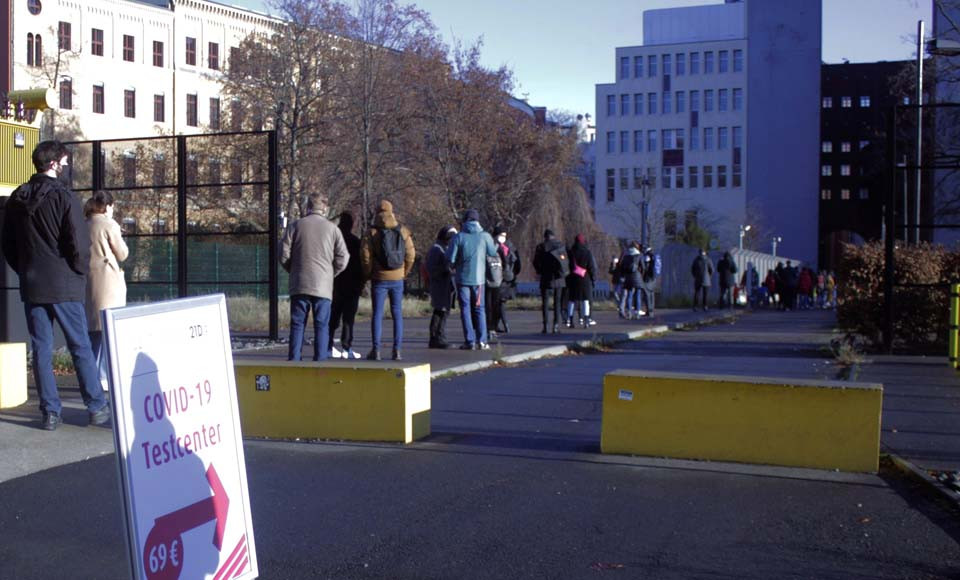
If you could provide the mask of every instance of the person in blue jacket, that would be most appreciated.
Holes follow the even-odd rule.
[[[455,269],[458,299],[465,342],[460,348],[466,350],[488,350],[486,316],[484,304],[484,287],[486,275],[487,257],[497,257],[496,246],[490,234],[484,231],[479,222],[479,211],[470,208],[463,214],[462,229],[452,240],[447,250],[447,259]]]

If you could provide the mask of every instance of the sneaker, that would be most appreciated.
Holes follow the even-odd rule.
[[[359,359],[361,358],[361,354],[357,352],[356,352],[352,349],[351,349],[347,351],[343,351],[343,358],[352,359]]]
[[[342,358],[343,352],[339,349],[337,348],[332,346],[330,350],[330,358]]]
[[[89,416],[89,425],[102,425],[108,422],[111,417],[111,412],[109,404],[107,404],[99,410],[95,412],[91,412]]]
[[[397,361],[402,361],[402,357],[401,352],[399,349],[394,348],[392,352],[392,360]]]
[[[482,350],[480,351],[490,350],[490,347],[491,348],[489,344],[485,342],[481,342],[476,345],[476,350]]]
[[[588,324],[589,326],[593,326],[597,325],[597,321],[591,318],[588,318]]]
[[[367,360],[376,361],[380,361],[381,359],[380,351],[376,348],[374,348],[367,354]]]
[[[41,423],[41,427],[43,430],[52,431],[56,430],[62,421],[60,415],[55,413],[44,413],[42,419]]]

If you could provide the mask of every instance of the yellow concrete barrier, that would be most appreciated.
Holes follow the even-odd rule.
[[[390,441],[407,443],[430,434],[431,386],[429,364],[397,363],[388,365],[362,361],[291,362],[272,359],[236,359],[235,372],[243,435],[276,438],[309,438],[360,441]]]
[[[26,402],[28,397],[27,392],[27,360],[25,343],[0,343],[0,408],[6,408],[18,406]]]
[[[603,453],[629,454],[664,457],[752,463],[874,473],[878,468],[882,392],[882,385],[833,381],[816,381],[736,376],[719,376],[646,371],[616,370],[604,376],[601,447]]]

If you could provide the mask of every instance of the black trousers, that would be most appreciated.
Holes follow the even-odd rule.
[[[430,344],[441,344],[446,343],[445,329],[446,320],[450,310],[444,309],[435,309],[431,317],[429,329],[430,335]]]
[[[553,324],[558,325],[561,321],[561,309],[566,293],[566,288],[541,288],[541,301],[543,326],[546,328],[548,323],[548,302],[552,295],[553,302]]]
[[[346,350],[351,350],[353,341],[355,320],[358,309],[358,305],[360,296],[360,292],[336,292],[335,290],[331,306],[331,316],[329,326],[329,345],[333,345],[335,333],[342,321],[341,342],[341,349]]]
[[[706,309],[707,305],[707,297],[709,286],[699,285],[701,284],[695,284],[694,296],[693,303],[693,307],[697,309],[698,305],[705,309]]]
[[[485,303],[487,322],[487,327],[488,331],[496,331],[497,327],[501,320],[502,308],[501,296],[501,291],[500,287],[493,288],[489,286],[485,286]]]

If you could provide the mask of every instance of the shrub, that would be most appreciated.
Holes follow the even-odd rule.
[[[898,246],[895,250],[894,284],[937,284],[931,287],[894,286],[894,337],[896,345],[925,346],[946,343],[949,307],[948,284],[960,279],[960,252],[947,250],[943,247],[924,243],[918,246]],[[884,245],[878,242],[859,246],[845,244],[840,266],[837,272],[838,294],[838,325],[845,331],[862,335],[875,344],[880,342],[885,319],[884,300]]]

